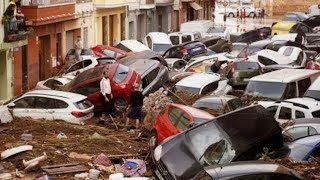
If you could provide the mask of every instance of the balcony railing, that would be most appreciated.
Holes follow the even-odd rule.
[[[22,3],[22,5],[26,6],[31,5],[53,5],[58,4],[69,3],[73,3],[77,1],[75,0],[23,0]]]
[[[13,21],[15,22],[8,21],[4,21],[4,42],[13,42],[27,39],[27,37],[30,33],[31,35],[31,31],[27,29],[25,25],[25,21],[23,20],[19,20],[21,21]]]

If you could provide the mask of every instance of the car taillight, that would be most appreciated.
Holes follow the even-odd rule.
[[[264,35],[265,34],[261,32],[260,35],[260,37],[263,37]]]
[[[79,118],[85,116],[86,116],[86,114],[82,112],[72,111],[71,113],[74,117]]]
[[[187,54],[187,49],[184,48],[180,50],[181,53],[186,54]]]

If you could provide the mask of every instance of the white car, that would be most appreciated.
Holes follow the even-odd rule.
[[[69,66],[73,64],[77,61],[76,58],[76,50],[74,49],[70,49],[67,54],[65,59],[66,65],[66,67],[71,67]],[[80,55],[81,60],[93,58],[91,57],[95,57],[94,52],[90,49],[82,49]]]
[[[245,16],[248,17],[253,17],[255,13],[256,14],[257,14],[257,10],[252,6],[248,6],[242,5],[244,6],[239,6],[238,8],[227,8],[226,11],[226,15],[229,17],[236,17],[237,13],[237,9],[239,10],[239,17],[240,15],[240,10],[244,10],[245,8],[246,12]]]
[[[66,70],[65,74],[69,76],[75,76],[79,73],[97,66],[98,65],[102,65],[115,63],[116,61],[112,58],[105,57],[97,58],[93,58],[92,56],[92,58],[79,61],[80,62],[77,62],[71,66]]]
[[[201,38],[201,33],[196,31],[194,32],[177,32],[169,33],[168,35],[173,45],[177,45],[188,42],[193,41],[200,40]]]
[[[304,118],[300,119],[294,120],[295,124],[287,127],[282,131],[285,141],[287,141],[291,142],[296,140],[302,138],[314,135],[320,134],[320,118]]]
[[[218,88],[218,84],[221,78],[219,74],[218,74],[197,73],[196,73],[184,78],[177,83],[175,85],[176,90],[180,91],[189,92],[195,94],[207,94],[212,92]]]
[[[54,90],[58,89],[71,81],[75,76],[70,75],[70,76],[65,75],[65,76],[60,77],[58,76],[46,79],[47,80],[39,81],[37,84],[35,88],[35,90]]]
[[[320,101],[315,100],[311,98],[291,98],[293,99],[288,99],[284,101],[279,101],[271,103],[272,102],[266,102],[262,101],[257,103],[265,107],[275,118],[279,123],[284,123],[288,121],[289,120],[303,118],[319,118],[320,116]]]
[[[124,51],[129,52],[141,52],[146,50],[150,50],[151,49],[142,43],[136,40],[124,40],[122,41],[117,45],[115,47]]]
[[[144,39],[144,44],[153,51],[154,51],[162,55],[165,51],[172,47],[173,45],[167,34],[162,32],[151,32],[147,34]]]
[[[177,58],[166,58],[165,61],[167,62],[169,71],[179,71],[183,69],[188,63],[186,60]]]
[[[82,124],[86,120],[92,118],[94,114],[93,110],[94,106],[88,101],[86,96],[81,95],[73,93],[51,90],[34,90],[36,91],[31,91],[21,96],[7,104],[0,106],[0,113],[2,109],[9,109],[12,113],[13,117],[20,117],[18,118],[30,117],[34,119],[59,120],[62,120],[71,123],[78,124]],[[1,120],[2,115],[0,115]]]

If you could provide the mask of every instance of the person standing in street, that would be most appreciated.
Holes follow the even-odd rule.
[[[243,9],[243,13],[244,23],[246,23],[246,9]]]
[[[241,8],[240,11],[240,20],[242,24],[242,22],[243,18],[242,20],[243,16],[243,12]]]
[[[142,93],[139,88],[139,84],[134,84],[134,92],[132,92],[130,99],[130,103],[127,109],[128,115],[127,113],[127,118],[125,126],[128,131],[130,129],[128,129],[130,121],[131,120],[135,120],[135,128],[138,129],[139,129],[139,125],[142,118],[142,114],[143,98],[144,98]]]
[[[264,7],[263,9],[262,7],[261,14],[261,21],[264,21],[265,11]]]
[[[76,61],[80,61],[81,60],[81,56],[82,44],[81,37],[79,36],[77,36],[77,40],[75,44],[75,53]]]
[[[100,82],[100,99],[102,106],[104,110],[104,111],[101,117],[100,118],[101,120],[105,120],[105,115],[109,115],[114,109],[113,107],[113,103],[112,101],[113,97],[110,82],[109,78],[109,74],[106,70],[103,74],[103,76]]]

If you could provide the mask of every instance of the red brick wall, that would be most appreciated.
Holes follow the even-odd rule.
[[[29,89],[32,89],[36,85],[39,80],[39,70],[38,47],[35,34],[31,36],[29,36],[28,41],[27,54],[28,52],[28,83]]]
[[[17,96],[21,94],[22,92],[22,50],[20,46],[19,48],[15,48],[13,49],[14,65],[13,77],[14,81],[13,83],[14,87],[14,96]]]

